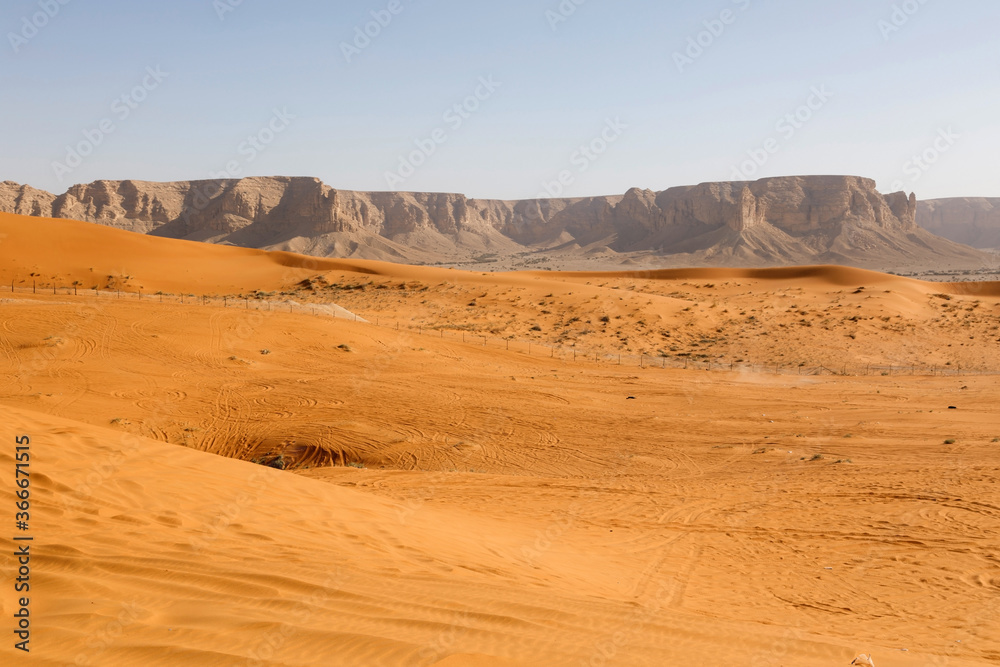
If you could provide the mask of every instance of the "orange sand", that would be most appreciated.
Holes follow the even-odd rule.
[[[1000,506],[996,489],[1000,459],[996,376],[800,376],[653,369],[567,361],[331,318],[102,297],[0,293],[0,405],[4,411],[0,470],[13,479],[14,435],[32,436],[32,651],[29,664],[156,665],[840,665],[869,650],[879,666],[1000,664]],[[116,276],[118,286],[199,294],[287,291],[300,300],[336,301],[367,318],[551,342],[591,319],[584,343],[606,349],[644,350],[665,329],[686,344],[720,327],[727,341],[699,344],[721,358],[750,350],[760,364],[813,355],[883,362],[915,354],[996,368],[996,285],[944,286],[847,269],[823,268],[771,272],[697,271],[650,275],[562,274],[469,274],[437,268],[322,260],[142,237],[82,223],[0,216],[0,280],[59,281]],[[3,618],[13,627],[12,549],[4,548]],[[767,338],[736,316],[753,308],[766,320]],[[631,339],[628,344],[599,325],[604,314]],[[0,664],[23,664],[7,638]],[[279,456],[292,470],[280,471],[253,463]],[[13,486],[6,482],[2,498],[13,522]],[[837,303],[859,321],[823,313]]]

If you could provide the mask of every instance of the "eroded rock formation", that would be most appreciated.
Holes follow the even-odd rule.
[[[885,265],[933,255],[975,263],[976,252],[935,237],[916,226],[916,197],[898,193],[882,196],[871,179],[848,176],[812,176],[762,179],[754,182],[723,182],[673,188],[659,192],[635,189],[617,196],[517,201],[471,199],[459,194],[375,192],[334,190],[317,179],[281,177],[163,183],[132,181],[102,181],[74,186],[60,196],[11,182],[0,183],[0,210],[28,215],[80,219],[147,234],[256,247],[287,249],[306,253],[410,261],[462,261],[482,253],[512,253],[529,250],[570,251],[599,247],[613,254],[639,253],[678,258],[683,262],[756,265],[831,262],[868,266]]]

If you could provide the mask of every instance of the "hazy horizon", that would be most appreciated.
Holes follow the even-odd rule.
[[[2,82],[8,92],[0,113],[7,126],[0,162],[0,177],[60,194],[73,184],[104,180],[172,181],[281,175],[314,177],[343,190],[461,193],[480,200],[619,195],[634,187],[655,190],[707,182],[840,173],[872,178],[883,193],[905,190],[923,199],[1000,196],[991,173],[1000,139],[1000,90],[985,77],[1000,64],[1000,46],[991,35],[1000,7],[980,0],[941,4],[923,0],[830,3],[819,6],[784,1],[730,0],[660,4],[643,1],[609,4],[579,0],[475,6],[450,1],[430,7],[404,0],[346,3],[290,2],[277,7],[234,0],[182,0],[169,6],[138,6],[110,0],[97,12],[70,0],[14,0],[0,9]]]

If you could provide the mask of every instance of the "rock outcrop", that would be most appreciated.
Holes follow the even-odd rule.
[[[921,227],[935,234],[959,243],[965,244],[976,248],[1000,250],[1000,198],[950,198],[919,202],[916,220]]]
[[[840,263],[881,269],[937,259],[975,264],[983,259],[975,251],[935,237],[916,225],[916,197],[898,193],[882,196],[871,179],[848,176],[766,178],[755,182],[724,182],[672,188],[661,192],[635,189],[618,196],[514,201],[471,199],[459,194],[377,192],[367,193],[332,189],[317,179],[282,177],[164,183],[132,181],[101,181],[72,187],[60,196],[11,182],[0,183],[0,210],[28,215],[77,219],[160,236],[300,252],[322,256],[341,256],[416,262],[461,262],[484,253],[499,254],[540,251],[585,254],[599,247],[612,255],[629,254],[656,255],[678,264],[738,264],[754,266],[794,263]]]

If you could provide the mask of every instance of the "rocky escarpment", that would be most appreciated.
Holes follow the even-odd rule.
[[[1000,198],[950,198],[924,201],[918,203],[917,220],[920,226],[935,234],[956,242],[984,249],[1000,249]]]
[[[432,261],[459,262],[484,253],[505,254],[524,252],[587,253],[599,249],[610,255],[633,254],[661,256],[672,262],[757,265],[830,262],[882,268],[914,261],[955,260],[972,264],[982,260],[975,251],[933,236],[916,225],[915,196],[878,194],[873,180],[848,176],[811,176],[700,184],[655,192],[636,188],[617,196],[513,201],[470,199],[460,194],[369,192],[334,190],[317,179],[283,177],[165,183],[133,181],[101,181],[72,187],[60,196],[10,182],[0,183],[0,210],[28,215],[79,219],[148,234],[253,247],[286,249],[323,256],[330,255],[417,262]]]

